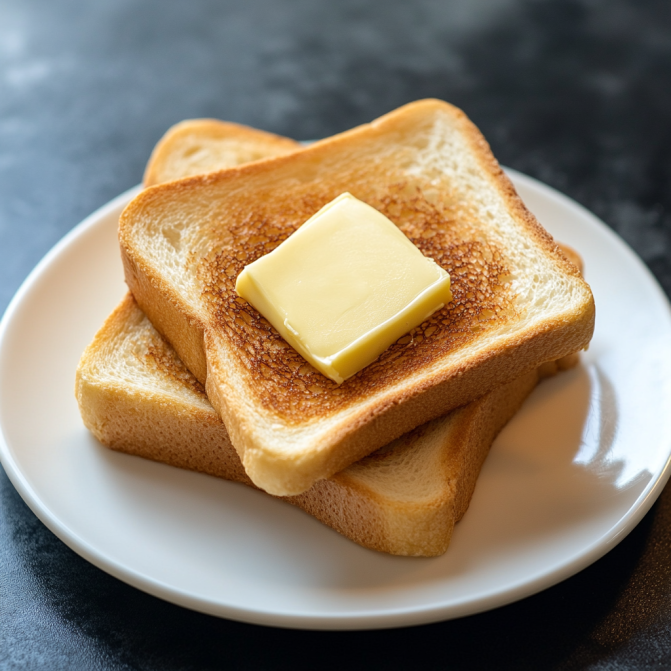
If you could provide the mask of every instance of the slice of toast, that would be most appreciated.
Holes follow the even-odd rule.
[[[480,468],[497,433],[512,417],[536,383],[539,375],[534,371],[441,418],[425,424],[328,479],[317,482],[309,491],[285,499],[362,546],[398,555],[433,556],[446,552],[455,523],[463,516],[469,504]],[[76,393],[84,423],[103,444],[122,452],[252,485],[219,417],[208,401],[203,388],[147,319],[129,294],[110,316],[83,355],[77,371]]]
[[[145,170],[143,182],[146,187],[193,175],[206,173],[228,167],[289,153],[299,148],[300,144],[291,139],[232,123],[211,119],[194,119],[180,122],[169,129],[155,147]]]
[[[529,375],[443,418],[421,427],[328,480],[321,481],[304,494],[286,499],[365,547],[395,554],[429,556],[441,554],[447,549],[454,526],[468,506],[481,465],[495,435],[527,393],[534,378]],[[206,473],[253,486],[232,447],[225,428],[203,394],[201,386],[179,360],[171,347],[160,337],[129,295],[109,318],[83,356],[77,374],[76,392],[84,421],[102,443],[123,452]],[[577,356],[545,364],[539,374],[551,375],[576,363]],[[146,173],[163,170],[162,162],[174,162],[169,152],[154,152]],[[246,155],[227,150],[213,170],[243,162]],[[186,134],[198,148],[206,141],[202,133]],[[570,248],[561,249],[579,268],[582,260]],[[176,151],[189,153],[188,138],[179,144]],[[193,124],[198,131],[200,120],[179,123],[183,130]],[[219,132],[216,141],[225,140]]]
[[[444,102],[427,100],[408,105],[369,124],[283,157],[153,187],[140,194],[121,215],[119,233],[127,283],[142,309],[206,389],[209,399],[222,418],[248,475],[256,485],[276,495],[296,495],[419,425],[467,403],[547,362],[587,347],[594,328],[594,303],[589,287],[525,207],[496,162],[482,136],[462,112]],[[234,294],[235,279],[244,266],[274,248],[317,210],[345,190],[385,213],[426,255],[435,259],[451,275],[454,301],[383,353],[378,360],[338,387],[313,369],[248,305]]]

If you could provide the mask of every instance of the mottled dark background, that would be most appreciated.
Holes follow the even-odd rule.
[[[602,217],[640,254],[669,294],[671,286],[671,6],[670,0],[393,0],[321,2],[313,0],[189,0],[2,0],[0,7],[0,313],[33,266],[62,235],[100,205],[139,181],[151,148],[170,125],[184,118],[209,116],[241,122],[300,139],[318,138],[369,120],[408,101],[429,95],[460,105],[481,128],[500,161],[560,189]],[[580,574],[532,598],[489,613],[440,624],[388,632],[320,633],[277,630],[229,622],[183,610],[136,591],[86,563],[55,538],[32,514],[0,470],[0,669],[55,669],[384,668],[646,669],[671,667],[671,490],[667,489],[640,525],[611,553]]]

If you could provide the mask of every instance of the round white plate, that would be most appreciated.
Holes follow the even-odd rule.
[[[661,491],[669,475],[671,442],[671,322],[668,301],[642,262],[601,221],[567,198],[522,174],[510,173],[523,199],[555,237],[580,251],[597,304],[596,336],[580,367],[541,384],[498,438],[483,469],[468,513],[455,531],[451,547],[444,556],[432,559],[398,558],[360,548],[293,507],[245,487],[116,453],[100,446],[82,426],[73,393],[74,373],[80,354],[125,291],[116,238],[117,215],[137,190],[130,190],[96,212],[65,237],[32,272],[9,307],[0,326],[0,455],[6,472],[34,513],[65,543],[96,566],[141,590],[185,607],[223,617],[278,626],[327,629],[372,628],[418,624],[475,613],[517,600],[567,578],[605,554],[637,524]]]

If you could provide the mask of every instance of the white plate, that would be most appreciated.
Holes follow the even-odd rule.
[[[125,291],[116,240],[116,222],[121,209],[137,190],[125,193],[89,217],[54,248],[27,279],[6,312],[0,330],[0,455],[7,474],[35,514],[72,549],[101,569],[150,594],[205,613],[250,622],[291,627],[334,629],[391,627],[429,622],[483,611],[531,595],[581,570],[612,548],[637,524],[661,491],[669,475],[671,444],[671,321],[667,299],[643,264],[606,226],[574,202],[528,177],[510,172],[521,195],[555,237],[580,251],[597,301],[597,327],[593,342],[579,368],[542,383],[496,442],[482,472],[469,511],[456,530],[451,547],[443,557],[431,559],[397,558],[362,549],[298,510],[245,487],[112,452],[98,445],[83,427],[73,395],[74,373],[80,354]]]

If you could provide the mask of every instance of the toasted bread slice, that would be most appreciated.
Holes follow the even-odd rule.
[[[319,480],[308,492],[285,499],[359,544],[369,548],[398,555],[431,556],[442,554],[448,547],[454,525],[463,515],[469,504],[480,468],[497,433],[510,419],[539,379],[535,370],[472,403],[411,432],[327,480]],[[252,485],[217,413],[209,403],[203,388],[138,308],[130,293],[104,324],[82,356],[76,375],[76,394],[85,424],[103,444],[122,452]]]
[[[395,554],[429,556],[441,554],[448,548],[454,524],[462,517],[469,504],[479,470],[493,438],[529,390],[534,376],[527,376],[449,415],[419,428],[331,478],[317,483],[307,493],[286,499],[363,546]],[[126,453],[252,485],[217,414],[204,397],[202,388],[140,311],[129,294],[109,318],[83,356],[77,374],[76,393],[85,423],[103,444]],[[199,150],[208,140],[200,130],[202,121],[180,123],[179,128],[194,128],[176,147],[178,154],[189,153],[189,138]],[[235,154],[236,139],[210,168],[218,169],[244,162],[247,153]],[[145,174],[163,174],[163,163],[171,164],[174,159],[169,150],[154,153]],[[577,357],[545,364],[542,371],[548,375],[577,362]],[[561,250],[580,267],[580,257],[567,247]],[[218,131],[227,124],[212,122]],[[225,138],[218,132],[214,138],[220,142]]]
[[[369,124],[283,157],[157,186],[140,194],[121,215],[119,234],[127,282],[141,308],[207,390],[210,401],[222,418],[248,475],[256,485],[276,495],[296,495],[414,428],[531,371],[544,362],[560,358],[587,346],[594,330],[594,304],[589,286],[525,207],[496,162],[482,136],[462,112],[444,102],[428,100],[408,105]],[[454,301],[383,353],[378,360],[339,386],[315,371],[233,290],[240,269],[280,243],[317,210],[345,190],[385,213],[420,249],[451,273]]]
[[[146,167],[143,182],[146,187],[193,175],[206,173],[232,166],[289,153],[299,148],[300,144],[293,140],[237,124],[210,119],[195,119],[181,122],[170,128],[157,144]]]

